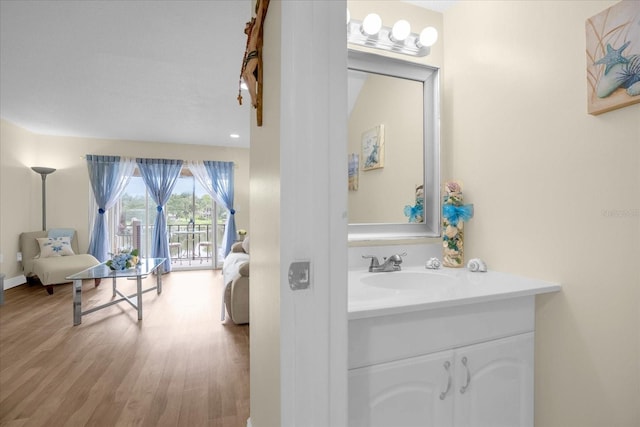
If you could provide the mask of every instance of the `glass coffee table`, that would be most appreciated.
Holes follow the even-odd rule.
[[[164,258],[143,258],[135,268],[118,271],[111,270],[105,262],[65,278],[73,281],[73,326],[81,324],[82,316],[124,301],[128,302],[132,306],[137,309],[138,315],[138,320],[142,320],[143,315],[142,306],[142,294],[157,289],[157,294],[160,295],[162,291],[162,278]],[[104,304],[82,311],[82,281],[92,279],[107,279],[112,277],[113,298],[119,296],[121,297]],[[115,285],[118,278],[136,280],[137,285],[137,289],[135,293],[127,296],[120,292]],[[155,272],[156,276],[156,286],[142,290],[142,279]]]

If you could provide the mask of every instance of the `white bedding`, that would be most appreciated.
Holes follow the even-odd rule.
[[[222,270],[224,283],[225,286],[232,281],[234,277],[238,274],[239,266],[246,261],[249,261],[249,254],[240,252],[230,252],[227,256],[224,261]]]

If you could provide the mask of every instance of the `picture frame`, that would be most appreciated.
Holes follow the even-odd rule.
[[[359,184],[359,155],[356,153],[350,153],[348,160],[348,191],[357,191]]]
[[[384,125],[381,124],[363,133],[361,138],[362,146],[363,171],[367,171],[382,168],[384,167]]]
[[[596,115],[635,104],[640,102],[640,2],[634,1],[621,1],[586,20],[585,27],[586,31],[587,87],[587,109],[589,114]]]

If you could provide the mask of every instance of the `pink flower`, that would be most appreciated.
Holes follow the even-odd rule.
[[[449,193],[459,193],[462,191],[461,187],[459,183],[454,181],[450,181],[445,184],[446,190]]]

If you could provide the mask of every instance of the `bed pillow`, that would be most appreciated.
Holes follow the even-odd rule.
[[[52,238],[48,237],[46,238],[37,238],[40,248],[40,258],[45,258],[49,257],[62,256],[74,255],[73,249],[71,247],[70,237],[62,237]]]
[[[242,245],[242,247],[245,253],[249,254],[249,247],[250,249],[249,241],[249,237],[247,237],[243,240]]]

